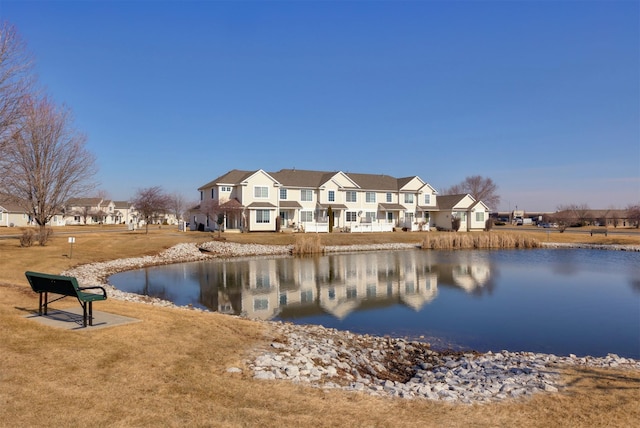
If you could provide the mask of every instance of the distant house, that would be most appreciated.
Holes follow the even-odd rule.
[[[486,221],[489,217],[489,208],[481,201],[476,201],[470,194],[457,194],[455,195],[448,195],[438,196],[437,202],[438,208],[435,214],[433,223],[436,228],[445,229],[451,229],[452,225],[452,221],[455,217],[460,220],[460,224],[459,231],[464,231],[483,230],[486,226]]]
[[[76,225],[102,224],[107,223],[107,220],[109,208],[113,209],[113,205],[110,205],[101,198],[70,198],[66,205],[66,223]]]
[[[546,215],[545,218],[555,222],[561,221],[568,225],[599,226],[614,227],[637,227],[639,219],[638,214],[633,212],[633,210],[621,209],[606,209],[602,210],[596,209],[579,209],[565,210]]]
[[[19,199],[5,194],[0,194],[0,226],[11,227],[20,227],[35,226],[36,224],[29,212],[24,207],[28,204],[21,204]],[[61,211],[59,214],[53,215],[47,224],[49,226],[64,226],[64,215]]]
[[[274,231],[281,229],[309,232],[329,232],[330,216],[335,230],[355,232],[406,230],[427,230],[433,226],[436,213],[440,210],[436,190],[418,176],[398,178],[382,174],[347,173],[340,171],[323,171],[283,169],[277,172],[232,170],[200,187],[200,206],[191,212],[189,221],[194,229],[199,225],[206,229],[214,229],[219,215],[223,216],[223,228],[253,231]],[[485,205],[472,200],[468,205],[475,203],[477,207],[466,207],[474,211],[486,210],[484,214],[488,218],[488,211]],[[475,229],[476,221],[471,221],[468,230]],[[216,208],[208,211],[207,206]],[[216,219],[211,216],[215,211]]]
[[[9,227],[22,227],[31,225],[31,218],[24,208],[18,204],[15,200],[7,195],[0,194],[0,226]]]
[[[85,224],[89,225],[94,224],[127,224],[137,222],[138,214],[133,205],[126,201],[119,201],[107,200],[99,198],[70,198],[66,205],[66,223],[76,225]]]
[[[126,201],[113,201],[115,211],[113,219],[115,223],[120,224],[129,224],[136,223],[138,219],[138,213],[135,208],[130,202]]]

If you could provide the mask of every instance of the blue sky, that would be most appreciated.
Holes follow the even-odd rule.
[[[88,136],[87,148],[97,156],[99,187],[115,200],[129,199],[137,189],[156,185],[196,202],[199,186],[232,169],[276,171],[285,168],[388,174],[397,177],[417,175],[440,191],[474,174],[492,178],[503,201],[497,209],[554,210],[563,203],[587,204],[592,208],[625,207],[640,200],[640,1],[259,1],[0,1],[0,18],[14,24],[34,54],[39,82],[57,102],[73,109],[76,128]]]

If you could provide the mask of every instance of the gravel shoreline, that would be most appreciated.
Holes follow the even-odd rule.
[[[337,388],[380,396],[414,399],[421,398],[456,403],[482,403],[507,399],[525,398],[537,393],[558,392],[564,388],[560,371],[562,366],[609,368],[640,370],[640,361],[609,354],[605,357],[558,356],[551,354],[502,351],[498,353],[452,352],[438,352],[431,350],[427,343],[407,341],[399,338],[369,336],[317,326],[300,326],[282,322],[262,321],[272,339],[269,349],[255,350],[254,354],[245,364],[255,379],[272,380],[281,379],[327,389]],[[197,246],[193,244],[179,244],[156,255],[94,263],[73,268],[61,274],[77,277],[81,285],[101,285],[105,287],[110,298],[156,305],[176,307],[173,303],[159,299],[121,291],[107,283],[107,278],[116,273],[148,266],[221,258],[292,254],[292,246],[241,244],[214,241]],[[325,252],[391,250],[416,248],[418,243],[338,246],[325,248]],[[629,251],[640,251],[640,246],[543,243],[545,248],[581,248]],[[243,372],[241,368],[231,367],[226,370],[230,373]]]

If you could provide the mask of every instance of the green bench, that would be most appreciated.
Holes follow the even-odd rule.
[[[34,292],[39,293],[39,315],[47,315],[48,305],[53,302],[69,296],[77,298],[83,309],[83,327],[93,324],[92,302],[96,301],[107,300],[106,290],[101,286],[83,287],[79,286],[76,278],[72,277],[33,272],[27,271],[25,274]],[[50,301],[49,301],[49,293],[62,296]],[[99,290],[101,293],[88,292],[84,290]]]
[[[604,228],[605,229],[591,229],[590,234],[590,236],[593,236],[595,234],[603,234],[606,236],[608,236],[608,229]]]

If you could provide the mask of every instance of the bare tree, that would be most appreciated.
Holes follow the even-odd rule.
[[[558,211],[557,216],[569,226],[584,226],[591,222],[592,218],[590,210],[587,204],[570,204],[568,205],[563,205],[558,207]]]
[[[142,218],[145,220],[146,232],[148,235],[148,225],[156,219],[170,210],[171,202],[171,197],[159,186],[154,186],[154,187],[139,189],[133,199],[132,203],[137,211],[141,214]]]
[[[88,218],[91,214],[91,207],[89,206],[84,206],[80,208],[78,213],[83,220],[83,224],[87,226],[87,222]]]
[[[218,230],[220,235],[221,223],[219,218],[224,216],[224,209],[222,205],[218,199],[211,199],[203,201],[200,205],[200,210],[206,217],[208,222],[212,222],[219,225]]]
[[[17,32],[14,26],[6,22],[0,22],[0,151],[7,145],[11,135],[15,132],[24,113],[24,104],[32,88],[32,66],[33,62],[25,44]]]
[[[620,220],[619,215],[616,210],[612,211],[611,218],[612,225],[616,228],[618,227]]]
[[[25,115],[20,122],[20,128],[7,143],[11,146],[2,154],[3,161],[12,166],[3,171],[5,184],[8,192],[27,210],[40,228],[40,245],[44,245],[47,239],[46,226],[53,216],[62,212],[65,202],[73,195],[88,192],[94,187],[93,179],[96,169],[94,156],[85,149],[86,138],[72,127],[72,119],[69,109],[57,107],[48,97],[35,98],[31,96],[25,103]]]
[[[478,201],[483,201],[487,206],[495,208],[499,205],[500,200],[500,196],[496,193],[498,188],[491,178],[490,178],[477,175],[466,177],[464,181],[458,184],[452,186],[446,189],[442,192],[444,195],[463,194],[469,194]]]
[[[630,225],[634,225],[636,229],[637,228],[640,228],[640,204],[631,204],[626,207],[627,212],[627,216],[630,222]]]
[[[177,192],[170,195],[170,207],[171,211],[175,216],[177,220],[181,219],[185,211],[186,207],[186,201],[183,195]]]

